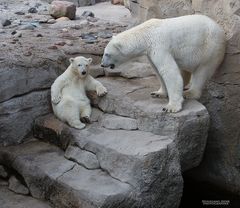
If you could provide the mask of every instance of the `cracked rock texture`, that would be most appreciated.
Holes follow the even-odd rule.
[[[214,76],[208,84],[202,96],[201,101],[208,109],[211,119],[211,127],[209,131],[208,141],[203,161],[200,166],[189,174],[198,180],[203,180],[212,183],[236,194],[240,195],[240,159],[239,155],[240,143],[240,131],[239,126],[240,110],[240,98],[239,94],[240,90],[240,38],[240,0],[191,0],[134,0],[130,0],[130,9],[137,23],[141,22],[153,17],[160,18],[173,17],[195,13],[201,13],[209,16],[218,22],[225,30],[227,38],[227,49],[224,61]]]
[[[1,208],[49,208],[53,207],[51,206],[46,202],[40,201],[42,200],[35,199],[29,196],[26,196],[20,195],[8,190],[9,189],[5,186],[1,186],[0,184],[0,200]]]

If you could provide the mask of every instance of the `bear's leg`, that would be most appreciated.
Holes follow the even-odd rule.
[[[85,123],[91,123],[90,119],[91,111],[91,106],[89,105],[86,106],[85,105],[81,112],[81,116],[80,114],[81,120]]]
[[[68,124],[72,127],[78,129],[83,129],[86,125],[81,122],[79,114],[80,114],[79,109],[79,105],[72,100],[65,100],[63,104],[62,115],[61,115]]]
[[[198,67],[192,74],[191,81],[191,85],[189,89],[185,91],[184,92],[184,97],[188,99],[198,99],[201,97],[202,91],[203,88],[205,84],[211,77],[215,71],[216,67],[216,65],[211,65],[211,64],[206,66],[206,65]]]
[[[156,55],[157,54],[153,54],[153,56],[151,56],[151,60],[158,70],[165,84],[168,94],[169,99],[169,103],[167,105],[163,110],[164,110],[168,112],[177,112],[181,110],[183,101],[184,100],[182,95],[183,93],[183,80],[179,69],[174,59],[171,55],[164,52],[164,53]]]
[[[167,90],[164,82],[161,76],[160,75],[158,70],[152,62],[150,58],[148,58],[151,65],[156,73],[158,79],[160,83],[160,87],[159,90],[151,92],[151,96],[153,97],[157,97],[166,98],[167,96]]]

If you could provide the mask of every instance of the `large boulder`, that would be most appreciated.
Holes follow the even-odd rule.
[[[76,5],[73,3],[66,1],[53,1],[50,6],[49,9],[49,11],[50,15],[57,19],[57,18],[64,17],[68,17],[70,19],[75,19],[76,13]]]

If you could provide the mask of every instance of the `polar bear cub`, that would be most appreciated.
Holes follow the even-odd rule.
[[[51,98],[53,110],[54,114],[61,120],[68,123],[72,127],[79,129],[85,128],[85,124],[80,121],[81,117],[81,121],[90,122],[91,109],[90,102],[86,94],[86,91],[96,91],[98,96],[102,96],[107,93],[107,89],[98,81],[91,76],[88,72],[89,66],[93,59],[80,56],[75,58],[70,58],[70,65],[63,74],[58,77],[54,82],[51,87]]]
[[[105,49],[102,61],[102,66],[112,68],[132,58],[142,55],[146,55],[156,72],[162,87],[157,91],[150,93],[154,96],[163,97],[169,96],[169,102],[164,109],[169,112],[177,112],[182,109],[183,97],[183,72],[191,72],[191,77],[190,86],[188,90],[184,92],[184,97],[191,99],[196,99],[200,98],[204,85],[210,78],[223,60],[225,52],[225,34],[222,28],[214,21],[208,17],[203,15],[190,15],[175,18],[163,19],[152,19],[119,34],[109,42]]]

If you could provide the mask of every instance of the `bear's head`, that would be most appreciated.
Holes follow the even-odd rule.
[[[89,71],[89,65],[91,64],[92,60],[92,58],[86,58],[81,56],[77,56],[79,57],[71,58],[69,60],[71,64],[71,70],[81,78],[83,78],[87,76]]]
[[[113,36],[112,40],[109,42],[104,51],[104,52],[101,64],[102,67],[109,67],[112,69],[121,64],[125,61],[129,59],[130,59],[129,49],[125,45],[124,41],[121,41],[120,38]]]

